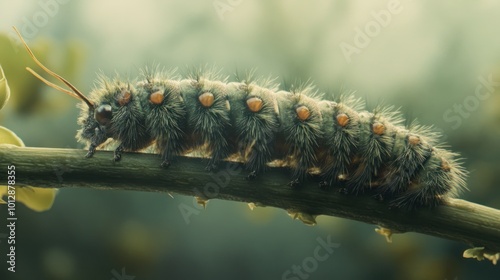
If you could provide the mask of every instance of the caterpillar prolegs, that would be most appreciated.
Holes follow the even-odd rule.
[[[91,157],[99,146],[111,138],[119,143],[114,155],[114,160],[120,160],[123,151],[137,151],[153,145],[161,156],[163,167],[167,167],[174,156],[185,154],[193,150],[204,151],[209,159],[207,170],[214,170],[222,160],[235,156],[239,157],[249,171],[247,178],[251,179],[264,172],[268,164],[275,160],[285,161],[292,171],[290,186],[298,187],[312,168],[318,170],[321,177],[320,187],[326,188],[334,184],[344,184],[346,192],[356,194],[369,191],[389,201],[392,206],[410,209],[440,204],[447,197],[455,195],[465,187],[466,172],[461,166],[456,154],[437,145],[437,136],[428,127],[417,125],[403,126],[398,114],[386,109],[378,109],[373,112],[364,111],[361,102],[350,96],[342,98],[337,102],[322,99],[311,86],[305,86],[287,91],[279,90],[268,81],[261,86],[251,79],[235,82],[229,82],[197,73],[185,79],[160,71],[144,71],[139,82],[129,82],[102,77],[97,88],[86,97],[67,81],[41,64],[25,43],[26,49],[38,65],[50,74],[68,86],[71,90],[64,89],[46,80],[32,70],[27,69],[45,83],[82,101],[77,139],[89,146],[87,157]]]

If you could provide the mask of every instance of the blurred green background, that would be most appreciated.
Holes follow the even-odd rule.
[[[404,116],[435,127],[451,147],[465,158],[464,165],[470,171],[467,191],[462,198],[500,209],[500,166],[500,93],[495,82],[488,91],[480,79],[500,81],[500,35],[500,3],[491,0],[473,1],[367,1],[231,0],[209,1],[117,1],[80,1],[64,0],[12,1],[0,0],[0,61],[12,90],[11,100],[0,114],[0,124],[14,130],[28,146],[82,148],[75,140],[77,115],[76,100],[47,87],[24,70],[26,66],[35,67],[14,36],[11,26],[16,25],[42,62],[70,80],[83,92],[89,92],[99,71],[112,76],[116,72],[125,77],[137,77],[139,68],[154,63],[178,69],[205,64],[221,66],[227,74],[258,67],[258,74],[275,76],[280,80],[312,80],[329,98],[346,90],[353,90],[373,108],[380,103],[401,107]],[[0,279],[120,279],[122,270],[138,279],[282,279],[285,272],[314,254],[318,236],[341,245],[305,277],[294,279],[498,279],[500,268],[488,262],[461,258],[466,245],[418,234],[396,235],[391,245],[373,231],[375,226],[332,217],[319,217],[317,226],[309,227],[290,219],[283,210],[261,208],[251,211],[242,203],[211,201],[206,209],[186,222],[179,209],[180,205],[193,205],[193,198],[152,193],[64,189],[59,192],[52,210],[36,213],[19,204],[17,234],[17,273],[6,272],[6,241],[0,238]],[[5,221],[6,207],[0,206],[0,218]],[[483,91],[483,99],[476,98],[478,88]],[[346,56],[346,48],[353,52]]]

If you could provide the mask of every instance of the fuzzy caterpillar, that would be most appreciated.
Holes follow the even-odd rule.
[[[42,65],[23,41],[28,53],[41,68],[68,86],[71,90],[64,89],[46,80],[29,68],[30,72],[45,83],[82,101],[77,139],[89,146],[86,157],[91,157],[99,146],[111,138],[119,143],[114,154],[114,161],[120,160],[123,151],[137,151],[153,145],[162,157],[161,167],[168,167],[173,157],[194,150],[203,150],[209,157],[208,170],[215,170],[219,162],[236,154],[245,164],[249,172],[247,178],[252,179],[265,170],[268,163],[274,160],[284,160],[292,170],[290,186],[298,187],[312,168],[319,169],[321,178],[320,187],[325,188],[333,184],[342,183],[346,192],[356,194],[368,191],[390,201],[391,206],[410,209],[435,206],[464,189],[466,172],[461,166],[456,154],[436,145],[436,136],[429,128],[413,124],[408,127],[402,126],[397,114],[383,109],[372,112],[364,111],[359,101],[351,97],[343,98],[338,102],[323,100],[308,85],[291,91],[279,91],[269,82],[262,86],[248,78],[242,82],[229,82],[197,73],[185,79],[180,79],[172,74],[143,71],[143,80],[133,83],[102,77],[99,86],[87,97],[63,78]]]

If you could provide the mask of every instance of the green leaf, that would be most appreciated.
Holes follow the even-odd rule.
[[[7,102],[10,97],[10,89],[7,82],[6,78],[3,71],[2,67],[0,65],[0,74],[1,72],[0,79],[0,109],[4,108],[3,107]]]
[[[25,147],[24,143],[23,142],[15,133],[8,129],[2,126],[0,126],[0,144],[9,144],[21,147]]]

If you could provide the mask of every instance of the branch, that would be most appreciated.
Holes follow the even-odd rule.
[[[71,149],[21,148],[2,144],[0,148],[0,166],[15,165],[17,184],[28,185],[47,188],[60,188],[77,187],[97,189],[111,189],[162,192],[170,192],[210,199],[218,199],[248,202],[314,215],[331,215],[378,225],[396,232],[417,232],[465,243],[471,246],[481,246],[495,252],[500,252],[500,211],[459,199],[450,199],[447,204],[435,208],[409,212],[393,209],[388,209],[387,205],[368,196],[351,196],[341,194],[334,189],[327,191],[320,190],[316,182],[308,181],[300,190],[293,190],[285,186],[289,180],[289,173],[281,168],[273,168],[253,181],[245,181],[246,172],[241,164],[225,162],[217,173],[205,172],[206,159],[178,157],[167,170],[159,168],[160,160],[158,155],[149,154],[125,153],[121,162],[112,162],[112,152],[100,151],[91,159],[84,158],[86,151]]]

